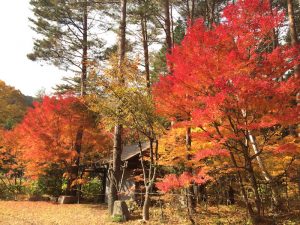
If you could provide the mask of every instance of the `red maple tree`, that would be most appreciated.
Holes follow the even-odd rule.
[[[230,4],[223,10],[221,23],[208,30],[203,20],[199,19],[188,30],[183,42],[174,48],[171,55],[167,55],[168,63],[172,65],[172,74],[160,77],[159,81],[154,87],[153,92],[158,111],[170,119],[179,118],[181,126],[197,128],[192,136],[206,142],[210,142],[212,147],[209,151],[200,149],[195,158],[200,159],[221,154],[230,155],[235,168],[239,167],[236,154],[244,156],[247,171],[253,171],[252,162],[255,158],[261,161],[265,147],[275,145],[274,150],[279,148],[271,140],[275,136],[283,138],[282,131],[288,127],[299,122],[299,105],[295,104],[295,97],[299,90],[300,82],[298,77],[293,75],[293,68],[300,62],[299,51],[299,46],[289,46],[284,44],[276,46],[273,45],[273,30],[281,31],[284,26],[284,13],[270,6],[269,1],[253,0],[246,0]],[[284,143],[279,147],[280,152],[284,152],[298,154],[295,142],[288,144]],[[260,162],[261,169],[265,171],[265,166]],[[253,176],[252,183],[255,187],[255,177]],[[257,201],[259,203],[259,196],[255,196]],[[258,212],[261,206],[257,203]],[[253,148],[253,154],[248,153]]]

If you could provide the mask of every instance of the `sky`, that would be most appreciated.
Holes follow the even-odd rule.
[[[0,14],[0,27],[1,31],[0,40],[0,80],[2,80],[8,85],[13,86],[21,91],[25,95],[35,96],[39,90],[45,88],[47,94],[50,94],[55,84],[61,83],[62,77],[68,75],[67,71],[58,70],[56,67],[44,64],[43,67],[40,62],[33,62],[28,59],[26,55],[32,51],[33,45],[33,38],[36,34],[31,30],[28,18],[32,16],[29,4],[29,0],[7,0],[2,2],[1,1]]]

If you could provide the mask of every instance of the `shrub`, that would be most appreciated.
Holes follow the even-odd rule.
[[[82,196],[85,200],[90,201],[98,201],[99,199],[99,195],[102,188],[102,183],[101,179],[97,178],[93,178],[87,182],[82,186]]]

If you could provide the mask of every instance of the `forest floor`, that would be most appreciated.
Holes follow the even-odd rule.
[[[106,206],[102,205],[83,204],[63,205],[54,204],[46,202],[10,201],[0,201],[0,225],[118,225],[108,217]],[[199,214],[194,218],[199,225],[215,225],[230,224],[242,225],[249,224],[244,210],[235,206],[221,206],[219,207],[208,207],[205,211],[204,207]],[[163,209],[163,217],[161,217],[161,211],[158,207],[153,209],[151,209],[152,215],[151,214],[152,221],[146,224],[157,225],[161,224],[176,225],[186,225],[190,224],[185,215],[186,212],[169,209]],[[267,224],[273,224],[296,225],[300,224],[300,209],[292,210],[286,215],[273,219],[273,222]],[[133,216],[132,220],[121,224],[126,225],[135,225],[142,224],[140,216],[140,212],[136,212]]]

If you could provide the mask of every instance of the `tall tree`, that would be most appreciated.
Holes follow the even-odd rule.
[[[289,28],[291,43],[291,45],[296,46],[298,45],[298,36],[296,26],[295,16],[294,9],[293,0],[287,0],[288,13],[289,23]],[[295,68],[295,75],[299,77],[300,75],[300,66],[298,63]]]
[[[101,51],[103,46],[103,42],[93,28],[99,20],[97,12],[99,8],[94,1],[85,0],[83,1],[53,1],[31,0],[30,3],[35,17],[30,19],[33,29],[39,36],[34,42],[33,52],[27,55],[30,60],[41,60],[50,63],[63,69],[70,70],[80,77],[80,87],[78,91],[81,95],[85,94],[86,81],[89,62],[101,57]]]
[[[164,21],[165,27],[166,41],[167,52],[170,53],[173,46],[171,32],[171,25],[170,8],[170,1],[168,0],[163,0],[164,10]]]
[[[222,23],[211,30],[206,29],[202,20],[190,29],[181,45],[173,49],[173,54],[168,58],[174,66],[174,73],[166,77],[162,77],[154,91],[162,109],[166,109],[168,99],[163,97],[163,92],[180,96],[168,103],[175,106],[179,105],[178,101],[181,100],[183,105],[191,105],[191,123],[186,119],[181,123],[184,127],[191,125],[203,131],[200,137],[215,142],[215,149],[224,148],[228,150],[234,167],[241,168],[236,156],[243,157],[244,167],[254,191],[256,212],[245,194],[244,181],[241,172],[237,171],[241,187],[247,206],[248,210],[254,221],[261,216],[261,201],[253,160],[263,156],[265,145],[272,146],[271,138],[276,129],[286,127],[296,121],[299,108],[292,103],[300,81],[294,78],[284,82],[277,82],[275,78],[280,77],[296,65],[299,59],[297,48],[291,48],[287,46],[279,46],[271,52],[262,50],[263,46],[270,44],[272,40],[270,36],[274,28],[283,27],[284,15],[274,9],[274,15],[270,11],[269,2],[253,1],[248,0],[227,6],[223,12],[226,22]],[[254,144],[260,144],[258,152],[254,150]],[[182,113],[184,108],[180,107],[178,113]],[[173,107],[168,110],[174,111],[177,107]],[[277,177],[269,183],[272,188],[272,183]],[[283,111],[283,103],[287,111]],[[260,172],[263,176],[264,172],[261,168]],[[292,141],[291,146],[296,146]],[[271,100],[268,96],[272,96]],[[266,142],[262,141],[266,138]]]
[[[30,18],[30,20],[33,24],[33,29],[41,36],[34,43],[33,53],[27,55],[30,60],[43,60],[61,68],[73,71],[75,75],[80,77],[79,81],[80,85],[76,88],[76,82],[74,87],[71,88],[82,97],[86,94],[87,75],[90,62],[101,56],[102,41],[93,28],[98,20],[96,11],[100,8],[92,1],[87,0],[79,1],[53,1],[31,0],[30,2],[35,18]],[[77,169],[79,171],[80,161],[80,157],[82,140],[84,133],[83,127],[81,125],[78,129],[75,142],[75,148],[78,154],[78,157],[76,161]],[[78,198],[79,196],[79,192],[77,192]]]
[[[108,209],[111,216],[113,212],[114,203],[118,198],[118,186],[120,182],[121,176],[121,157],[123,145],[122,140],[122,133],[123,127],[121,123],[117,122],[114,128],[114,142],[113,153],[112,166],[110,174],[110,191],[108,197]],[[127,0],[120,0],[120,20],[119,24],[118,43],[118,62],[119,72],[120,76],[116,78],[121,84],[124,83],[123,71],[122,70],[125,58],[126,50],[126,27],[127,5]],[[119,105],[117,110],[122,110]]]
[[[104,76],[99,76],[96,83],[101,90],[91,97],[91,106],[96,112],[105,114],[104,120],[108,124],[114,124],[117,122],[123,126],[126,131],[134,136],[134,139],[132,140],[123,135],[122,141],[131,144],[138,144],[140,148],[141,161],[142,167],[142,177],[144,185],[144,198],[142,216],[143,214],[143,220],[149,220],[150,216],[150,205],[151,198],[150,194],[157,175],[158,165],[158,137],[162,132],[162,119],[156,115],[154,104],[152,97],[149,93],[149,89],[146,84],[146,78],[139,73],[138,63],[136,62],[132,63],[129,59],[125,59],[121,75],[119,72],[117,58],[112,58],[110,68],[105,71]],[[122,185],[113,179],[109,182],[114,182],[114,186],[117,186],[119,192],[122,188]],[[125,82],[121,83],[116,80],[116,76],[122,77]],[[145,151],[146,142],[150,150]],[[120,106],[122,111],[116,109],[116,105]]]
[[[146,80],[146,84],[149,90],[150,90],[150,84],[151,86],[150,77],[150,70],[149,51],[149,42],[148,25],[151,13],[151,1],[147,0],[138,0],[138,11],[140,23],[141,32],[142,36],[142,43],[143,49],[144,61]]]
[[[295,12],[293,2],[293,0],[287,0],[288,13],[289,25],[290,36],[291,40],[291,44],[294,45],[298,43],[298,40],[296,27],[295,16]]]
[[[34,107],[28,111],[23,121],[15,128],[15,132],[21,135],[16,141],[22,148],[22,159],[26,162],[27,174],[38,176],[54,165],[63,170],[68,180],[68,193],[77,183],[77,173],[78,168],[74,167],[74,163],[79,159],[86,163],[91,163],[95,162],[101,158],[103,153],[110,147],[110,137],[95,121],[94,114],[88,111],[82,101],[75,97],[70,96],[62,97],[49,97],[45,96],[40,103],[34,103]],[[81,154],[78,153],[76,147],[76,140],[79,127],[83,127],[85,131],[84,136],[84,140],[81,144]],[[73,172],[75,168],[76,173]]]

